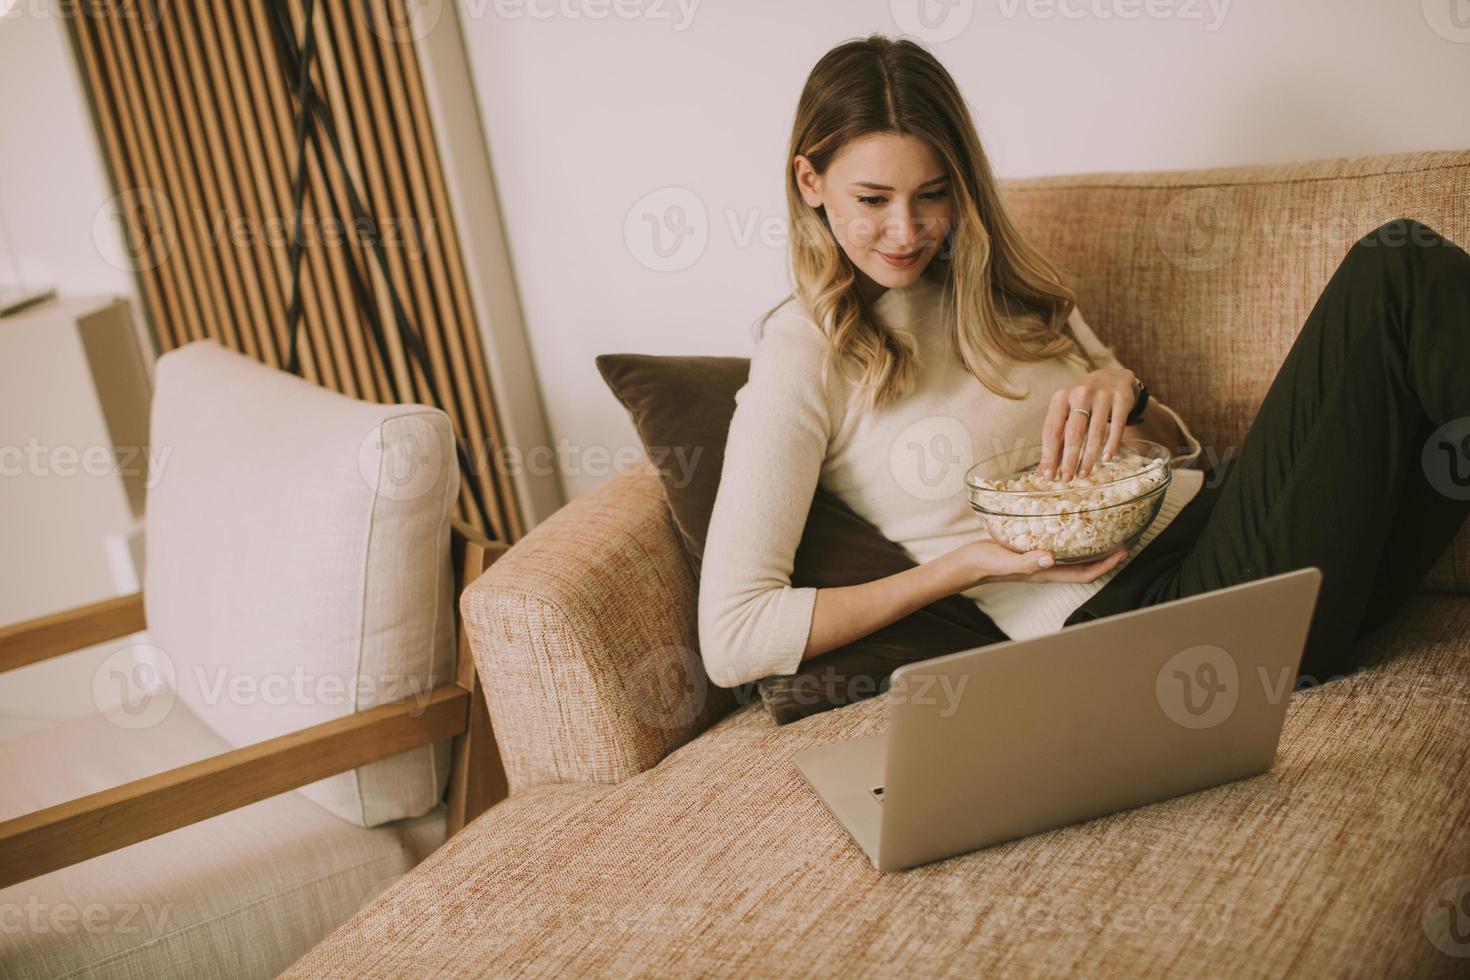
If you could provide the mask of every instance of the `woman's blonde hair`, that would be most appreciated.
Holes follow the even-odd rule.
[[[950,236],[923,272],[944,286],[945,331],[966,367],[991,391],[1013,400],[1028,396],[1003,388],[1004,360],[1039,361],[1070,353],[1087,358],[1065,323],[1076,301],[1053,267],[1013,226],[1002,205],[995,180],[966,104],[951,76],[930,52],[912,41],[875,35],[841,44],[824,55],[811,72],[800,97],[787,158],[786,184],[795,292],[759,321],[760,325],[798,294],[829,340],[822,372],[824,384],[831,366],[845,357],[857,366],[867,408],[887,406],[910,392],[915,382],[915,352],[908,338],[874,325],[871,309],[855,287],[857,271],[832,233],[824,208],[811,208],[800,195],[792,162],[799,153],[821,174],[845,145],[864,136],[887,133],[922,138],[934,148],[946,168],[955,213]]]

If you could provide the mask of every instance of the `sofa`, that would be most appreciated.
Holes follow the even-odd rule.
[[[791,758],[803,748],[884,731],[887,694],[778,726],[747,688],[720,689],[704,675],[697,645],[695,581],[682,557],[657,472],[647,458],[573,501],[518,542],[460,599],[511,792],[287,970],[286,977],[683,974],[1047,976],[1448,977],[1470,973],[1470,559],[1465,528],[1395,616],[1359,640],[1367,670],[1293,693],[1274,767],[1263,775],[894,873],[878,873],[800,776]],[[1006,180],[1002,189],[1015,220],[1064,271],[1097,334],[1187,420],[1215,459],[1240,445],[1266,389],[1317,295],[1352,241],[1394,216],[1415,217],[1459,243],[1470,243],[1470,151],[1440,151],[1186,171],[1090,174]]]

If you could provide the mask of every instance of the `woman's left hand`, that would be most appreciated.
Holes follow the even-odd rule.
[[[1123,438],[1128,416],[1135,402],[1134,373],[1127,369],[1110,367],[1096,370],[1084,376],[1078,384],[1059,389],[1052,396],[1042,433],[1042,455],[1037,471],[1048,478],[1058,477],[1065,481],[1090,474],[1101,452],[1101,461],[1108,461],[1116,454]],[[1091,416],[1072,409],[1087,409]]]

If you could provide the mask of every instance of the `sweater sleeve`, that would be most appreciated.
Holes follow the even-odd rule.
[[[732,687],[768,676],[796,674],[810,633],[817,588],[791,586],[795,554],[805,526],[833,429],[832,406],[820,375],[826,340],[814,324],[795,316],[779,314],[768,320],[751,356],[748,382],[736,392],[721,476],[708,527],[698,593],[698,632],[702,659],[709,678],[720,687]]]
[[[1068,318],[1068,324],[1090,360],[1096,367],[1123,367],[1112,348],[1103,344],[1081,316],[1079,308],[1074,307]],[[1174,468],[1187,468],[1196,466],[1202,452],[1202,446],[1183,419],[1173,408],[1163,402],[1151,393],[1149,406],[1157,405],[1159,409],[1172,418],[1189,447],[1189,451],[1181,455],[1175,455],[1170,462]]]

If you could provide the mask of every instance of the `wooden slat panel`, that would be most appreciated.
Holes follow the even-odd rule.
[[[88,89],[93,95],[91,107],[115,189],[136,186],[131,167],[122,145],[116,119],[118,111],[109,95],[109,88],[103,75],[96,41],[89,26],[82,26],[72,30],[73,49]],[[139,270],[138,279],[150,321],[159,335],[160,343],[170,349],[188,340],[176,332],[177,307],[165,299],[159,274],[155,269]],[[124,240],[133,239],[139,232],[130,226],[124,229]],[[129,224],[128,217],[123,215],[124,224]]]
[[[143,100],[148,116],[147,125],[158,148],[170,198],[174,201],[180,226],[180,251],[178,258],[197,291],[201,310],[208,319],[198,327],[200,335],[225,336],[222,324],[233,319],[232,300],[223,282],[219,261],[200,238],[196,216],[211,214],[211,202],[204,194],[188,143],[158,31],[125,29],[116,25],[118,18],[110,17],[116,28],[114,36],[127,36],[126,60],[132,60],[135,74],[141,79]]]
[[[523,534],[510,476],[495,464],[504,446],[413,45],[389,27],[406,16],[401,0],[315,0],[317,47],[310,75],[342,142],[342,160],[324,143],[307,154],[304,212],[308,242],[302,264],[301,375],[351,397],[435,404],[447,413],[470,452],[454,515],[504,541]],[[156,267],[136,271],[162,350],[207,336],[269,365],[284,366],[289,348],[291,190],[297,162],[295,79],[287,77],[274,37],[270,0],[187,0],[155,7],[151,19],[103,16],[69,19],[114,181],[121,189],[152,188],[175,207],[178,240],[174,255]],[[380,231],[392,236],[412,227],[420,251],[386,243],[383,264],[355,233],[349,186],[355,187]],[[424,363],[420,364],[398,332],[393,299],[395,293],[422,343]],[[304,0],[285,0],[298,44],[303,35]],[[361,301],[383,328],[383,345],[373,337]],[[244,221],[251,242],[235,243],[230,223]],[[322,231],[341,221],[339,240],[324,243]],[[97,0],[106,13],[115,14],[122,0]],[[361,298],[352,269],[361,275]]]
[[[130,172],[132,186],[115,188],[120,194],[157,194],[159,199],[152,203],[171,208],[172,201],[166,196],[166,187],[144,148],[144,142],[136,130],[137,111],[129,102],[130,91],[122,78],[108,22],[113,17],[84,18],[83,35],[94,43],[102,70],[102,81],[113,100],[111,104],[121,137],[120,150]],[[135,261],[142,265],[151,266],[169,300],[169,306],[183,318],[186,330],[197,324],[203,324],[192,281],[179,273],[184,270],[186,260],[172,252],[160,262],[150,253]],[[148,248],[172,247],[172,241],[160,246],[156,239],[148,242]],[[170,217],[166,234],[172,235],[177,221]]]

